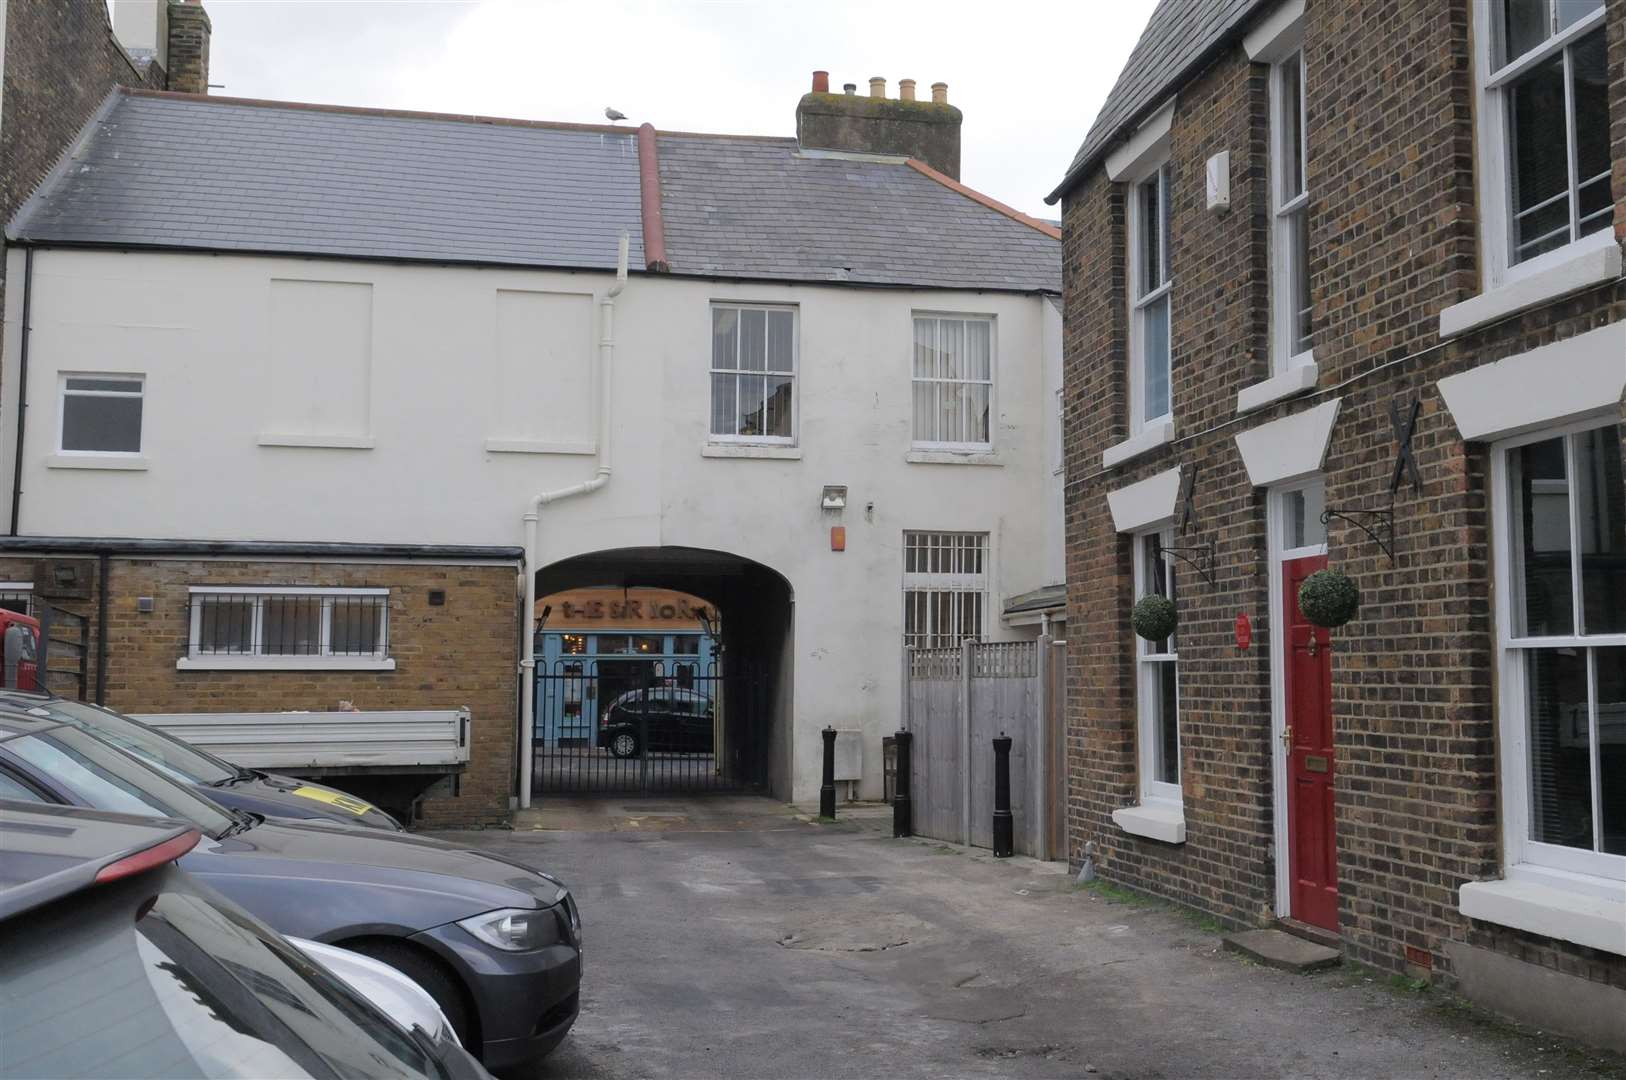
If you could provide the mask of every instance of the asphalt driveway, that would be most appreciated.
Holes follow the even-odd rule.
[[[514,831],[447,834],[559,874],[580,899],[586,937],[582,1017],[565,1043],[534,1075],[559,1078],[1088,1077],[1626,1077],[1623,1062],[1589,1055],[1552,1038],[1503,1026],[1432,993],[1396,989],[1384,978],[1345,970],[1298,977],[1248,963],[1222,950],[1216,928],[1162,907],[1126,903],[1101,892],[1076,889],[1062,869],[1021,859],[1001,860],[924,840],[892,840],[879,821],[818,825],[767,799],[713,799],[701,801],[610,800],[555,804]]]

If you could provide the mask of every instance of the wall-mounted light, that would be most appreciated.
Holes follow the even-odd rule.
[[[821,508],[825,510],[841,510],[846,507],[848,490],[845,485],[824,485],[821,500]]]

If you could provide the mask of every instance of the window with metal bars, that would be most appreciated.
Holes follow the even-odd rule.
[[[1501,101],[1500,122],[1505,125],[1510,229],[1507,264],[1519,264],[1612,225],[1609,83],[1604,0],[1493,0],[1494,68],[1483,85]]]
[[[33,614],[33,584],[26,582],[0,582],[0,608],[22,614],[29,615]]]
[[[984,636],[988,603],[988,533],[918,532],[912,531],[904,533],[904,624],[905,646],[916,648],[952,648],[967,640],[979,640]]]
[[[388,655],[388,589],[328,589],[199,587],[192,590],[188,656],[195,658],[312,658],[380,660]]]
[[[914,316],[913,388],[913,444],[918,447],[958,450],[988,450],[991,446],[991,414],[994,391],[994,319],[921,315]]]

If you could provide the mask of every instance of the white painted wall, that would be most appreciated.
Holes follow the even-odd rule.
[[[37,253],[20,528],[22,534],[519,545],[529,496],[591,477],[593,425],[582,427],[582,380],[592,366],[599,330],[596,311],[586,341],[574,313],[609,287],[609,274],[409,266],[313,260],[43,250]],[[902,621],[902,534],[907,528],[990,532],[994,564],[989,632],[997,638],[1003,598],[1059,580],[1059,522],[1047,523],[1056,494],[1046,353],[1059,380],[1059,316],[1043,298],[1005,294],[776,285],[634,276],[616,304],[614,477],[603,491],[543,508],[543,562],[618,546],[682,545],[733,552],[779,570],[796,590],[794,797],[817,795],[820,730],[827,724],[866,731],[864,796],[880,796],[880,738],[898,727]],[[798,304],[799,460],[707,458],[711,300]],[[991,314],[997,319],[997,466],[910,463],[912,310]],[[279,356],[273,342],[290,338],[270,314],[292,294],[273,280],[367,285],[372,307],[365,430],[292,430],[285,383],[290,370],[317,395],[330,383],[353,421],[355,331],[348,302],[307,305],[298,340],[322,350],[327,320],[335,320],[335,370]],[[141,471],[55,467],[60,372],[138,371],[147,379]],[[515,317],[561,329],[538,344],[535,379],[513,391],[512,323],[499,317],[499,296],[545,294]],[[0,385],[0,475],[10,478],[16,421],[15,378]],[[6,371],[16,371],[21,288],[7,289]],[[837,518],[819,508],[824,484],[848,485],[849,509]],[[576,453],[490,452],[488,443],[550,446]],[[847,551],[830,551],[830,525],[847,526]],[[11,252],[12,281],[20,280],[21,253]],[[536,426],[513,430],[528,410]]]

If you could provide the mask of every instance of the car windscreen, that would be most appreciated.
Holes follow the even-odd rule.
[[[240,773],[237,768],[194,748],[182,741],[117,714],[82,703],[52,699],[29,704],[25,709],[29,714],[87,727],[101,735],[104,739],[176,779],[193,784],[214,784],[235,778]]]
[[[80,896],[0,932],[0,1046],[0,1074],[9,1077],[438,1077],[439,1068],[417,1042],[342,984],[235,908],[192,886],[172,870],[161,877],[171,885],[155,895],[138,880],[101,896]]]
[[[85,730],[74,726],[60,726],[5,740],[0,748],[49,777],[52,782],[71,791],[87,805],[96,809],[187,820],[211,836],[218,837],[235,822],[222,808],[194,793],[193,789],[147,766]]]

